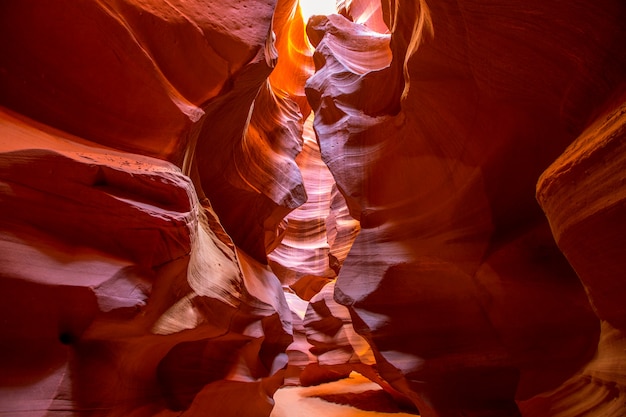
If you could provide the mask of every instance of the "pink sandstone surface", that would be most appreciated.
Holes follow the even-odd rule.
[[[283,385],[313,385],[347,376],[355,370],[377,384],[399,404],[416,406],[423,417],[623,417],[626,413],[626,313],[622,255],[626,242],[626,5],[620,0],[558,2],[465,0],[337,0],[337,14],[303,19],[298,0],[115,0],[61,1],[9,0],[0,5],[0,414],[11,416],[223,416],[268,417],[275,408],[276,391]]]

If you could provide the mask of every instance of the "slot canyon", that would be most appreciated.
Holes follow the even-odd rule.
[[[328,388],[310,399],[338,406],[337,416],[499,417],[626,417],[626,3],[622,0],[291,0],[5,0],[0,3],[0,415],[10,417],[330,417],[325,411],[304,412],[304,399],[281,405],[281,394]],[[341,385],[357,380],[374,390],[345,394]]]

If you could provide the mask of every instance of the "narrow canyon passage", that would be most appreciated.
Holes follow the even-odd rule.
[[[622,278],[626,228],[626,6],[622,0],[579,0],[571,2],[468,0],[100,0],[8,0],[0,3],[0,416],[193,417],[421,416],[426,417],[622,417],[626,415],[626,281]]]

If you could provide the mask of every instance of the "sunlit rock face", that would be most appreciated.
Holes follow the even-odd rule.
[[[305,118],[310,114],[310,107],[306,99],[304,88],[305,82],[315,72],[312,58],[313,50],[305,32],[305,23],[299,0],[279,0],[274,15],[272,28],[276,36],[275,48],[279,58],[275,69],[270,75],[269,80],[274,87],[286,93],[298,103]]]
[[[333,299],[335,281],[317,277],[309,276],[301,279],[292,287],[296,290],[289,291],[285,295],[293,315],[293,342],[287,349],[289,363],[285,382],[292,385],[313,385],[346,377],[352,370],[358,370],[363,374],[375,375],[373,355],[367,343],[361,336],[357,335],[352,327],[350,313],[346,307],[338,304]]]
[[[150,2],[120,1],[41,5],[36,2],[10,2],[2,6],[2,43],[0,51],[3,73],[0,86],[3,92],[0,103],[37,120],[76,135],[105,145],[170,161],[181,167],[209,197],[216,200],[214,207],[235,242],[261,262],[265,262],[266,246],[276,245],[280,239],[275,230],[285,215],[306,200],[298,170],[293,159],[300,149],[301,114],[298,105],[282,93],[267,85],[267,78],[276,64],[277,54],[272,33],[274,11],[279,14],[294,7],[294,2],[281,3],[258,1],[207,2],[203,1]],[[263,103],[253,106],[257,94],[264,97]],[[259,164],[247,164],[251,160],[263,162]]]
[[[365,340],[354,332],[349,311],[346,307],[336,303],[333,296],[335,287],[335,280],[326,286],[310,300],[303,322],[307,339],[314,347],[310,351],[317,356],[319,365],[330,367],[348,364],[358,364],[371,365],[375,363],[371,349]]]
[[[296,283],[301,277],[312,276],[335,278],[349,251],[351,246],[359,231],[359,223],[350,216],[344,198],[338,190],[330,172],[321,159],[319,148],[312,127],[312,115],[304,125],[303,139],[304,146],[296,161],[304,178],[303,182],[308,197],[307,202],[286,216],[287,229],[280,244],[268,257],[270,265],[283,284],[290,285]]]
[[[626,82],[626,7],[621,0],[560,2],[524,1],[336,1],[337,15],[312,17],[306,30],[297,0],[126,0],[38,2],[31,0],[9,0],[0,5],[0,414],[43,416],[79,414],[98,416],[270,416],[274,393],[283,384],[316,384],[358,370],[402,402],[412,401],[424,416],[621,417],[626,409],[624,286],[620,277],[624,230],[624,93]]]
[[[583,265],[571,267],[555,243],[547,221],[535,199],[535,185],[541,174],[585,128],[597,110],[626,79],[624,44],[626,32],[620,22],[626,11],[620,1],[584,2],[566,10],[553,3],[416,2],[402,1],[383,5],[386,22],[393,29],[388,44],[393,57],[389,65],[379,60],[385,47],[379,35],[338,16],[321,17],[309,22],[308,32],[316,47],[316,74],[307,82],[307,93],[314,112],[321,153],[362,228],[339,274],[334,298],[354,309],[356,328],[372,342],[382,376],[413,398],[423,416],[513,416],[539,406],[535,396],[559,388],[594,356],[599,342],[601,313],[596,317],[576,272],[597,267],[571,237],[559,246],[571,245]],[[577,415],[583,410],[603,415],[593,404],[583,405],[573,398],[595,392],[594,384],[574,387],[568,380],[567,398],[556,408],[544,399],[543,414]],[[616,399],[623,408],[624,400],[597,386],[599,397]],[[565,195],[550,205],[564,205],[582,216]],[[604,334],[601,339],[611,339],[614,353],[619,334]],[[621,318],[623,310],[614,304],[606,307]],[[561,208],[552,214],[570,220]],[[620,244],[608,238],[606,245],[619,248]],[[614,280],[608,267],[604,283]],[[615,384],[617,371],[605,378]],[[617,188],[607,186],[604,192],[613,195]],[[594,286],[587,287],[594,303]],[[584,226],[593,228],[591,218]]]
[[[382,378],[378,370],[374,355],[368,342],[354,331],[350,309],[340,304],[334,299],[335,281],[313,276],[306,276],[290,286],[292,290],[285,294],[293,316],[293,342],[287,349],[289,360],[285,378],[285,384],[310,386],[345,378],[355,371],[375,382],[390,395],[400,405],[410,409],[415,409],[409,398]]]
[[[243,406],[253,415],[267,415],[272,407],[270,396],[283,381],[279,371],[286,363],[285,349],[291,341],[290,314],[277,278],[264,266],[235,250],[209,207],[200,205],[190,181],[176,166],[161,160],[107,148],[55,130],[18,115],[2,111],[0,150],[1,206],[2,226],[0,258],[2,273],[0,303],[3,320],[0,335],[2,353],[1,404],[3,413],[45,415],[50,410],[97,409],[96,415],[152,415],[164,410],[212,410],[226,414],[233,412],[214,398],[248,396],[251,401]]]
[[[0,233],[0,412],[9,415],[42,415],[82,413],[105,416],[210,415],[268,416],[273,406],[272,395],[283,382],[287,346],[292,342],[291,315],[279,281],[266,265],[264,242],[274,242],[283,215],[306,200],[295,158],[301,148],[301,117],[299,107],[266,81],[276,62],[271,33],[274,2],[115,1],[72,3],[7,2],[0,7]],[[241,218],[260,226],[251,229],[244,221],[225,230],[216,211],[226,212],[252,201]],[[250,165],[251,153],[259,165]],[[206,195],[218,200],[214,207]],[[231,237],[239,238],[241,251]]]
[[[537,186],[538,199],[548,218],[557,243],[578,274],[588,294],[593,307],[602,324],[601,338],[596,356],[579,374],[572,378],[559,390],[541,401],[530,402],[528,409],[535,415],[543,415],[551,406],[566,409],[568,398],[575,397],[580,399],[579,409],[593,410],[594,415],[618,416],[624,413],[626,377],[624,354],[626,343],[626,311],[622,301],[626,290],[626,284],[619,277],[622,269],[621,244],[626,228],[624,220],[625,177],[626,95],[622,94],[610,100],[604,108],[570,146],[542,175]]]
[[[273,84],[268,78],[273,68],[277,74],[284,74],[281,80],[291,76],[288,59],[283,66],[279,59],[273,32],[273,15],[282,16],[290,13],[295,4],[292,0],[278,3],[272,2],[235,2],[231,5],[213,3],[234,27],[223,27],[225,37],[231,36],[231,30],[253,30],[255,35],[245,39],[245,46],[251,53],[246,56],[246,66],[236,69],[227,86],[215,100],[209,101],[203,108],[206,115],[195,128],[185,167],[210,200],[222,223],[236,244],[260,262],[267,263],[266,254],[280,242],[284,231],[283,217],[307,200],[300,173],[294,161],[302,146],[301,132],[303,121],[297,94],[293,94],[280,83]],[[224,48],[231,48],[241,54],[244,48],[226,44]],[[213,24],[224,25],[219,14],[215,14]],[[292,36],[288,30],[276,32],[281,36]],[[278,17],[275,24],[280,27]]]
[[[383,12],[382,8],[383,6],[382,2],[376,2],[365,0],[340,0],[336,2],[338,14],[344,15],[345,17],[354,22],[365,26],[372,30],[382,33],[389,33],[389,29],[384,20]]]

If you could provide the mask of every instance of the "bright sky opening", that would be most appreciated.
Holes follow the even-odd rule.
[[[336,6],[336,0],[300,0],[300,7],[304,22],[306,23],[311,16],[316,15],[324,15],[335,14],[337,13]]]

